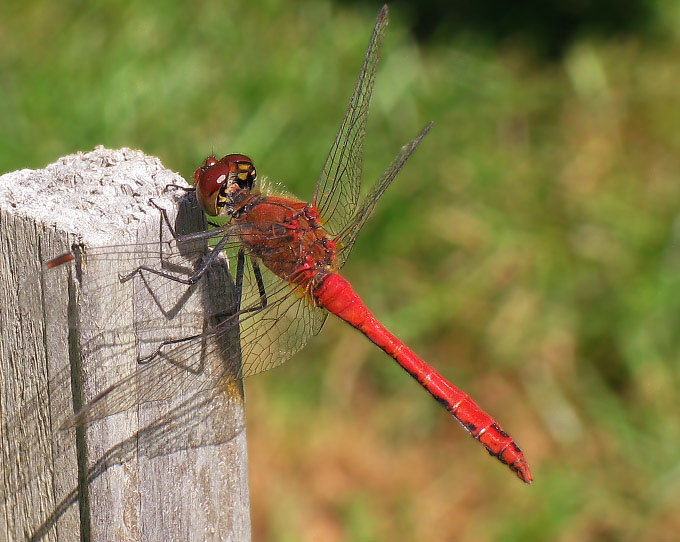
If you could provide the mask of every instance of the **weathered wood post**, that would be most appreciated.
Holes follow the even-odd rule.
[[[81,243],[86,253],[93,246],[145,243],[146,253],[165,234],[159,211],[150,202],[150,198],[168,211],[171,222],[182,232],[206,228],[202,215],[181,190],[164,190],[168,184],[186,183],[155,159],[137,151],[97,149],[63,158],[41,171],[21,170],[0,177],[0,540],[119,540],[160,541],[249,540],[250,530],[247,461],[242,388],[236,379],[220,387],[206,386],[193,390],[180,384],[182,375],[201,368],[183,367],[175,361],[155,360],[153,370],[161,379],[170,372],[180,376],[164,382],[163,400],[137,405],[132,388],[129,408],[75,429],[59,430],[60,424],[97,394],[139,368],[138,358],[161,340],[190,336],[205,328],[205,316],[229,310],[231,285],[228,274],[216,272],[210,279],[191,287],[158,277],[121,283],[117,275],[132,270],[135,261],[128,251],[112,251],[107,260],[86,262],[81,266],[66,265],[51,272],[41,272],[41,262],[71,249],[72,243]],[[219,349],[208,349],[206,356],[220,356]],[[188,256],[184,266],[189,269],[196,259]],[[207,358],[206,365],[216,367],[218,362]]]

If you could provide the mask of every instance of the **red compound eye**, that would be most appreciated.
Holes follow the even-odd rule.
[[[252,189],[256,176],[256,172],[251,160],[247,156],[238,154],[230,154],[218,160],[212,155],[206,158],[204,165],[196,170],[194,177],[198,201],[203,211],[212,216],[217,216],[225,206],[225,198],[240,191]]]
[[[224,156],[220,161],[229,165],[230,169],[236,176],[236,181],[240,187],[249,190],[253,188],[257,175],[255,167],[252,161],[248,156],[240,154],[231,154]]]

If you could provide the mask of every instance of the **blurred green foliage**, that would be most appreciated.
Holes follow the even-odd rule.
[[[377,81],[366,144],[365,179],[375,179],[398,149],[430,119],[437,124],[384,197],[360,238],[345,272],[384,323],[498,418],[524,448],[537,481],[527,488],[488,456],[381,352],[335,321],[290,364],[247,382],[254,532],[258,540],[675,540],[680,529],[680,206],[680,45],[678,5],[660,0],[648,4],[661,32],[652,36],[579,34],[556,63],[543,63],[519,43],[487,42],[465,32],[419,46],[406,30],[405,14],[394,8]],[[349,97],[379,5],[350,7],[323,2],[86,2],[3,2],[0,13],[0,171],[41,167],[61,156],[98,145],[142,148],[188,178],[207,153],[244,152],[255,160],[259,173],[281,182],[300,197],[308,199]]]
[[[525,47],[525,51],[543,60],[560,58],[576,40],[586,36],[619,36],[635,33],[649,37],[665,30],[662,19],[663,3],[655,0],[554,0],[547,2],[543,0],[515,0],[511,2],[500,0],[424,0],[417,2],[406,0],[396,0],[390,5],[404,15],[405,23],[422,42],[445,41],[453,34],[469,33],[476,40],[498,47],[508,42],[519,42]],[[354,0],[338,0],[346,4],[362,4]]]

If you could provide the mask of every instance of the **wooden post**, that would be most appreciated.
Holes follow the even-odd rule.
[[[112,251],[107,260],[87,260],[88,248],[144,242],[147,250],[169,233],[151,199],[167,210],[171,221],[181,234],[206,228],[202,215],[182,190],[164,190],[168,184],[187,184],[177,175],[165,169],[157,159],[129,149],[112,151],[99,147],[90,152],[68,156],[40,171],[21,170],[0,177],[0,540],[85,540],[100,541],[249,540],[250,530],[247,461],[242,387],[236,379],[223,386],[185,389],[175,381],[165,391],[165,400],[137,404],[131,387],[129,408],[80,427],[59,431],[59,426],[79,407],[128,374],[139,369],[138,359],[164,339],[187,337],[204,329],[206,315],[228,311],[232,286],[227,273],[216,272],[192,287],[154,276],[121,283],[117,275],[135,268],[130,251]],[[80,267],[65,265],[51,272],[41,272],[40,263],[70,249],[75,241],[84,247],[85,259]],[[157,375],[197,370],[162,360],[154,360]],[[196,259],[187,254],[186,262],[172,262],[189,270]],[[238,337],[228,337],[231,351],[238,345]],[[206,359],[207,366],[219,366],[219,360]]]

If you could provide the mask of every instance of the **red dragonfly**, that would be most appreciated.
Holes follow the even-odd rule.
[[[242,154],[230,154],[220,159],[210,155],[195,173],[195,191],[199,205],[207,215],[228,217],[228,223],[207,231],[181,236],[163,245],[164,261],[171,261],[197,240],[214,239],[213,246],[196,271],[185,277],[162,270],[137,246],[127,247],[142,264],[118,279],[122,283],[144,275],[192,284],[198,282],[223,253],[235,261],[235,306],[229,314],[220,313],[218,321],[202,332],[184,338],[160,341],[151,354],[139,359],[137,371],[103,391],[64,424],[74,426],[131,408],[135,404],[159,399],[173,391],[219,385],[231,376],[225,368],[237,366],[237,379],[269,369],[287,360],[321,329],[328,312],[346,321],[394,359],[460,422],[469,433],[523,481],[530,484],[532,477],[523,453],[511,437],[464,392],[452,384],[377,321],[347,280],[339,274],[360,231],[384,192],[432,126],[430,122],[415,139],[403,147],[360,205],[359,197],[364,134],[378,60],[389,13],[385,5],[378,16],[359,76],[342,123],[319,177],[311,204],[255,187],[257,176],[252,160]],[[205,359],[206,349],[221,358],[220,365],[196,371],[158,369],[157,362],[160,358],[181,360],[183,367],[195,365],[199,358]],[[80,254],[68,253],[47,263],[52,268],[79,257],[90,259],[103,258],[111,252],[120,252],[120,247],[103,247]],[[240,335],[240,345],[225,345],[236,330]]]

